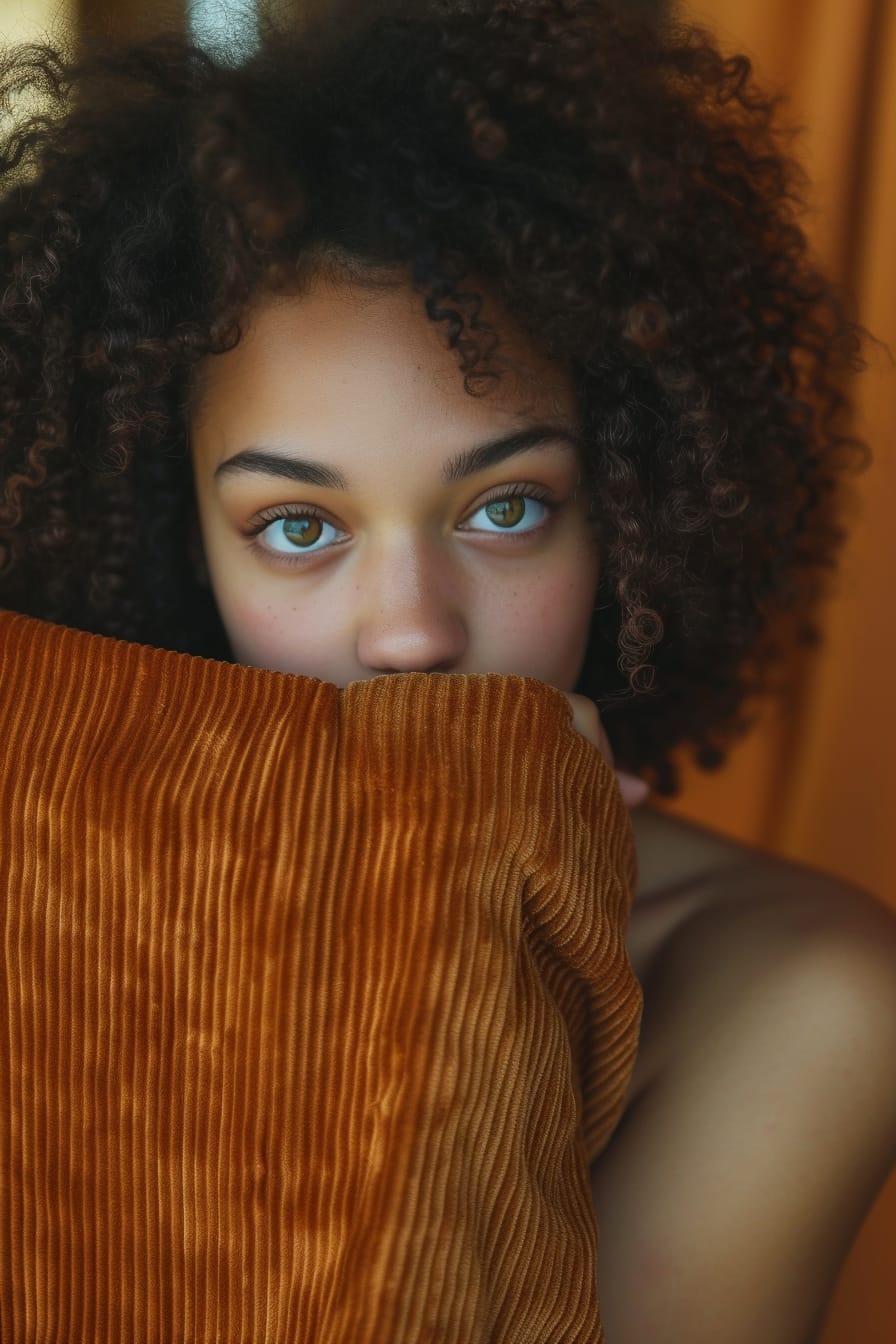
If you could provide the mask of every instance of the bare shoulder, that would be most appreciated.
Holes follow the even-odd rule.
[[[896,914],[865,891],[823,872],[792,863],[648,808],[633,816],[639,859],[639,884],[628,935],[630,958],[645,992],[645,1019],[633,1093],[672,1056],[697,1045],[707,1017],[742,1000],[754,1004],[768,981],[782,976],[793,994],[821,996],[819,1011],[832,1011],[838,994],[837,1014],[850,1012],[867,1016],[866,1029],[886,1035],[896,1023]]]
[[[743,957],[774,955],[775,949],[792,951],[792,939],[810,940],[815,947],[832,940],[846,955],[859,955],[864,947],[873,960],[891,964],[896,943],[896,913],[861,888],[814,868],[792,863],[712,831],[644,807],[633,814],[639,866],[639,882],[631,918],[630,951],[639,978],[648,979],[662,961],[668,971],[670,960],[686,962],[691,948],[702,957],[707,950],[706,940],[719,939],[743,945]]]
[[[683,878],[690,878],[739,860],[747,852],[743,845],[709,829],[679,819],[650,806],[642,806],[631,812],[631,818],[637,842],[639,865],[639,896],[650,897],[678,884]]]
[[[638,858],[638,888],[633,906],[628,941],[630,958],[639,980],[645,978],[656,956],[676,928],[719,892],[719,874],[739,867],[747,860],[752,862],[754,855],[736,842],[699,826],[684,822],[649,807],[640,807],[631,813]]]
[[[726,1343],[762,1338],[768,1344],[802,1344],[817,1325],[841,1261],[896,1152],[896,916],[861,889],[655,814],[637,820],[642,877],[631,925],[632,958],[646,995],[639,1064],[620,1127],[592,1171],[595,1205],[601,1232],[601,1300],[609,1339]]]
[[[693,1046],[707,1017],[743,1001],[755,1006],[765,987],[780,980],[792,995],[800,995],[807,1013],[813,993],[820,1000],[813,1013],[862,1019],[864,1030],[888,1035],[896,1025],[896,915],[864,890],[820,871],[789,862],[654,812],[639,819],[641,883],[632,918],[631,938],[633,957],[651,1007],[654,1064],[659,1065],[666,1050],[676,1054]]]

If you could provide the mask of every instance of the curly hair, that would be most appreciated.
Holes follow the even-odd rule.
[[[696,26],[624,18],[603,0],[427,0],[354,25],[319,25],[297,37],[266,27],[258,51],[238,61],[212,56],[179,36],[90,50],[73,60],[44,45],[15,49],[3,58],[2,87],[7,108],[27,94],[33,114],[16,120],[0,145],[0,483],[0,604],[44,619],[212,658],[231,656],[212,595],[194,577],[187,549],[194,507],[189,438],[190,399],[204,358],[234,346],[254,296],[294,285],[300,270],[331,254],[353,258],[359,269],[404,268],[432,321],[443,325],[470,395],[488,390],[499,336],[484,320],[476,276],[540,349],[572,372],[580,403],[588,478],[602,551],[600,587],[579,689],[599,703],[621,766],[648,774],[661,793],[676,789],[675,749],[688,743],[703,766],[716,765],[744,724],[743,705],[767,684],[783,632],[806,629],[806,613],[839,546],[838,484],[862,446],[849,433],[844,373],[862,366],[862,333],[814,262],[799,220],[806,182],[776,125],[776,101],[757,87],[745,56],[723,57],[710,36]]]

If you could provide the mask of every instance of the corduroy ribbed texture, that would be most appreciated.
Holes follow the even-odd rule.
[[[636,1050],[640,997],[623,945],[635,870],[631,831],[610,767],[574,729],[565,698],[539,681],[503,676],[406,675],[336,686],[105,638],[0,611],[0,1199],[0,1339],[7,1344],[478,1344],[597,1344],[602,1338],[595,1288],[596,1241],[586,1168],[617,1121]]]

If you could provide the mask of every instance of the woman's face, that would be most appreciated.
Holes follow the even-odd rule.
[[[455,355],[411,288],[368,289],[319,279],[300,297],[265,300],[254,309],[244,338],[233,351],[208,359],[191,430],[201,537],[211,584],[236,662],[327,680],[339,686],[385,673],[420,671],[514,674],[538,678],[563,690],[573,689],[583,660],[597,584],[598,558],[588,519],[588,500],[580,479],[575,400],[568,378],[501,322],[502,349],[519,366],[482,399],[466,394]]]

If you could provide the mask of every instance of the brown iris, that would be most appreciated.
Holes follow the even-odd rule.
[[[284,534],[289,541],[297,546],[302,547],[310,545],[319,540],[322,533],[322,522],[319,518],[312,516],[306,516],[301,518],[289,518],[284,520]]]
[[[525,511],[525,499],[519,496],[515,496],[505,499],[493,501],[486,506],[486,511],[491,521],[503,527],[513,526],[521,520]]]

